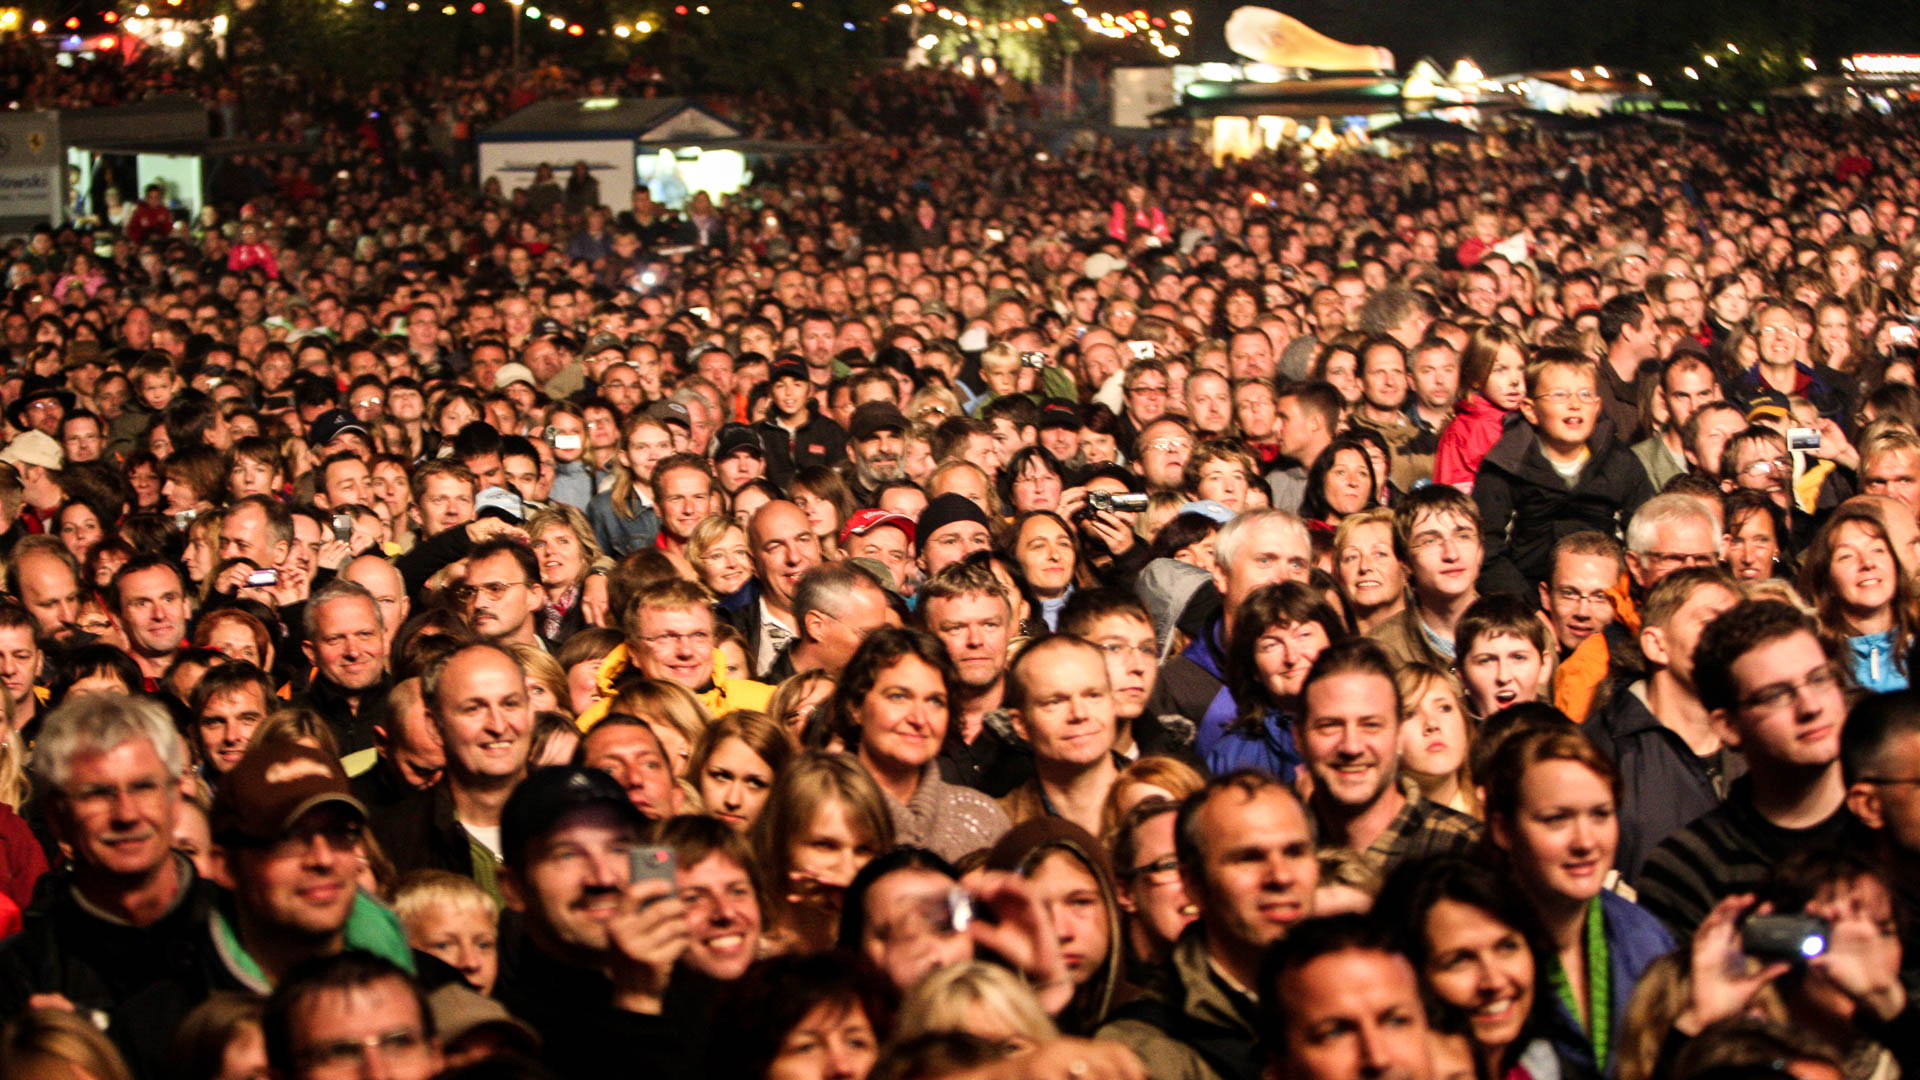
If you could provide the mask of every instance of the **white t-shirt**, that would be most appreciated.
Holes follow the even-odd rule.
[[[483,827],[461,822],[461,827],[498,859],[503,859],[500,826]]]

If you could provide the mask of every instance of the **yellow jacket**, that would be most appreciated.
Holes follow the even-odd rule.
[[[717,719],[736,710],[764,710],[770,702],[774,688],[767,684],[750,680],[727,678],[724,653],[716,648],[713,653],[713,676],[711,688],[695,694],[711,719]],[[599,695],[575,720],[582,733],[588,731],[606,715],[615,690],[615,682],[631,665],[628,646],[622,642],[603,661],[596,674],[596,685]]]

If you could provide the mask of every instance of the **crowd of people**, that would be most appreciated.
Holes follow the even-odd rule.
[[[560,162],[522,190],[486,189],[396,148],[349,109],[306,108],[320,155],[251,171],[246,204],[186,216],[156,187],[134,207],[7,245],[0,431],[0,1076],[201,1080],[634,1075],[752,1080],[1538,1080],[1781,1077],[1889,1080],[1920,1066],[1920,691],[1909,689],[1920,616],[1920,186],[1914,117],[1772,112],[1705,139],[1625,126],[1579,144],[1515,131],[1462,153],[1292,155],[1219,162],[1191,143],[1044,145],[1000,122],[1003,89],[948,74],[895,73],[862,86],[859,128],[725,198],[597,192]]]

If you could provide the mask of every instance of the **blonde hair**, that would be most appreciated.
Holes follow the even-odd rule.
[[[572,714],[571,699],[566,672],[552,654],[537,645],[521,642],[517,642],[506,646],[522,667],[528,680],[542,683],[556,701],[555,709],[568,715]]]
[[[696,524],[688,540],[686,553],[689,562],[697,568],[703,563],[710,548],[721,540],[729,531],[738,530],[745,534],[744,528],[730,516],[710,515]]]
[[[1675,1021],[1691,1006],[1691,981],[1684,950],[1660,957],[1642,973],[1622,1018],[1614,1048],[1618,1080],[1654,1080],[1662,1048],[1671,1035]],[[1748,1006],[1768,1020],[1784,1023],[1787,1016],[1776,985],[1762,986]]]
[[[851,832],[864,833],[876,855],[895,846],[895,828],[885,797],[866,769],[850,754],[803,753],[794,759],[776,780],[749,832],[757,863],[769,885],[774,914],[784,914],[786,887],[792,867],[791,846],[808,831],[823,807],[832,801],[840,803]]]
[[[390,906],[410,938],[419,931],[422,923],[434,912],[451,909],[457,913],[479,916],[496,927],[500,911],[498,901],[470,877],[444,870],[421,870],[407,874],[395,887]]]
[[[797,673],[783,681],[777,686],[767,706],[766,714],[798,741],[803,731],[788,727],[786,717],[817,683],[826,682],[829,686],[834,685],[834,679],[823,669],[815,668]],[[830,697],[816,704],[815,709],[829,701]]]
[[[1461,717],[1465,738],[1470,746],[1477,733],[1477,726],[1473,719],[1464,692],[1451,671],[1423,662],[1413,661],[1396,668],[1394,679],[1402,705],[1400,719],[1403,724],[1410,718],[1427,688],[1436,681],[1451,694]],[[1472,754],[1464,753],[1456,774],[1460,798],[1472,816],[1479,817],[1483,813],[1471,768]],[[1446,779],[1442,777],[1426,778],[1403,765],[1402,770],[1425,789]]]
[[[96,1080],[133,1080],[131,1072],[118,1050],[96,1026],[71,1011],[56,1009],[32,1009],[17,1015],[0,1030],[0,1076],[49,1075],[55,1066],[64,1065],[67,1071]]]
[[[924,977],[904,998],[896,1020],[895,1037],[902,1040],[916,1036],[939,1033],[973,1033],[969,1027],[977,1010],[983,1010],[1004,1023],[1008,1029],[1038,1044],[1058,1038],[1060,1032],[1031,989],[1004,968],[975,960],[942,967]]]
[[[685,741],[690,751],[700,743],[711,719],[697,697],[684,687],[672,682],[657,680],[644,680],[620,689],[609,702],[607,714],[626,713],[643,719],[650,725],[664,724],[675,730]],[[669,761],[676,777],[682,776],[684,769],[669,753]]]
[[[563,503],[551,503],[548,508],[537,512],[528,521],[525,530],[529,540],[537,540],[544,532],[554,528],[565,528],[573,534],[582,552],[581,561],[582,569],[581,578],[570,584],[578,585],[584,580],[594,563],[602,559],[604,555],[585,516],[578,508]]]
[[[12,704],[9,698],[5,703],[7,724],[4,732],[0,732],[0,803],[17,809],[23,805],[31,795],[31,781],[27,766],[27,748],[10,721]]]

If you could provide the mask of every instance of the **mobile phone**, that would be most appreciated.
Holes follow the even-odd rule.
[[[964,887],[956,885],[947,890],[944,899],[943,927],[953,933],[962,933],[974,922],[993,924],[998,919],[988,906],[977,903]]]
[[[263,400],[262,408],[269,411],[282,410],[290,408],[292,403],[290,395],[270,395]]]
[[[1912,346],[1920,337],[1913,326],[1900,324],[1896,324],[1888,328],[1889,339],[1896,345]]]
[[[334,537],[337,541],[345,542],[351,540],[352,526],[352,519],[350,515],[336,512],[331,519],[331,524]]]
[[[277,570],[272,568],[267,568],[253,571],[248,577],[245,583],[247,587],[269,587],[276,586],[279,580]]]
[[[1808,451],[1817,450],[1821,444],[1821,438],[1817,429],[1811,428],[1791,428],[1788,433],[1788,446],[1791,451]]]
[[[578,434],[562,433],[550,426],[546,432],[546,436],[551,446],[557,450],[576,450],[581,448],[583,443],[582,437]]]
[[[1047,366],[1047,353],[1034,351],[1020,353],[1020,359],[1023,365],[1031,368],[1042,369]]]
[[[675,877],[675,860],[673,851],[670,847],[638,845],[629,849],[630,883],[657,881],[673,882]]]
[[[1004,231],[998,228],[989,228],[984,231],[986,236],[991,242],[998,243],[1005,241],[1005,235]]]
[[[1152,359],[1154,355],[1154,346],[1151,341],[1141,340],[1131,340],[1126,343],[1131,355],[1138,360]]]
[[[709,322],[711,318],[710,309],[704,306],[693,306],[688,309],[690,313],[704,322]]]
[[[1827,920],[1802,913],[1790,914],[1757,915],[1746,920],[1741,929],[1742,950],[1749,955],[1766,962],[1804,963],[1823,954],[1826,950],[1831,929]]]

